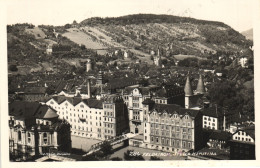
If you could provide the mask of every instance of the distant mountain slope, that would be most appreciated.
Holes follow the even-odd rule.
[[[248,29],[250,30],[247,30],[240,33],[245,36],[247,40],[248,39],[253,41],[253,29]]]
[[[113,41],[125,47],[134,49],[142,52],[148,54],[152,51],[157,51],[157,47],[161,47],[162,55],[174,55],[178,54],[204,56],[217,51],[227,51],[236,52],[241,50],[248,46],[249,41],[242,35],[224,23],[211,21],[199,20],[191,18],[172,16],[168,15],[138,14],[136,15],[131,15],[114,18],[92,18],[82,21],[78,26],[82,29],[97,29],[108,37]],[[105,38],[96,36],[94,39],[102,43]],[[116,47],[112,43],[111,45],[107,44],[106,47]]]

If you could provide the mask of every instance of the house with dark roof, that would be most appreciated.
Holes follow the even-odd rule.
[[[48,97],[48,95],[46,91],[47,91],[47,87],[26,87],[24,90],[23,96],[23,100],[26,101],[34,102],[36,101],[40,102],[38,101],[42,101]]]
[[[256,159],[255,152],[255,126],[253,125],[251,126],[245,127],[238,130],[232,135],[232,138],[229,143],[230,143],[230,159],[233,160],[254,160]]]
[[[157,104],[176,104],[180,105],[184,107],[184,91],[183,87],[182,87],[175,85],[163,85],[162,88],[155,92],[155,94],[154,99]]]
[[[58,115],[56,111],[52,108],[46,105],[34,102],[18,101],[13,101],[9,106],[9,149],[13,156],[23,157],[19,159],[26,159],[36,157],[42,154],[48,153],[52,150],[64,152],[70,152],[71,146],[70,131],[70,127],[69,123],[58,119]]]
[[[203,117],[203,127],[204,129],[221,130],[226,131],[230,129],[231,122],[232,120],[233,115],[234,117],[234,112],[228,111],[226,108],[222,107],[218,107],[216,104],[215,106],[207,107],[206,107],[202,109]]]
[[[207,145],[210,147],[208,148],[215,149],[223,149],[228,147],[228,141],[231,139],[232,135],[231,133],[225,131],[221,131],[215,130],[211,132],[209,136],[209,142],[208,140]]]

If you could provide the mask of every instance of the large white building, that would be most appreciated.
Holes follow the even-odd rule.
[[[55,96],[46,102],[46,104],[57,110],[58,114],[59,114],[59,118],[67,120],[71,125],[71,135],[74,135],[88,138],[99,139],[103,140],[111,138],[120,135],[127,130],[128,123],[127,116],[127,110],[122,98],[118,96],[110,96],[100,100],[89,98],[91,99],[83,99],[79,97],[75,97]]]

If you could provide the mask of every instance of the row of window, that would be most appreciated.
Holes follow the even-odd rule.
[[[113,128],[113,124],[105,123],[104,122],[104,127],[111,128]]]
[[[161,127],[159,128],[169,130],[172,126],[172,129],[175,129],[175,127],[178,128],[180,128],[179,122],[177,125],[176,123],[176,126],[165,125],[159,124],[151,123],[151,128],[157,128]],[[186,123],[182,123],[182,126],[180,127],[186,127]],[[190,127],[190,123],[187,123],[187,127]]]
[[[167,100],[162,100],[156,99],[155,102],[159,104],[167,104]]]
[[[108,105],[104,104],[104,108],[109,109],[113,109],[113,105],[110,105],[106,104]]]
[[[105,129],[105,133],[109,134],[113,134],[113,130]]]
[[[112,116],[113,118],[113,112],[106,112],[105,110],[104,115],[105,116]]]
[[[136,120],[140,120],[140,116],[133,116],[133,119]]]
[[[177,114],[174,114],[173,113],[172,118],[176,118],[181,117]],[[186,115],[185,114],[184,119],[189,119],[189,117],[190,116]],[[153,112],[153,116],[157,116],[157,113],[155,112]],[[163,117],[167,117],[167,114],[165,113],[164,112]]]
[[[156,119],[152,118],[150,119],[151,121],[152,122],[166,124],[176,125],[180,125],[180,122],[179,121],[171,120],[167,120],[161,119],[160,121],[157,117]],[[189,122],[184,122],[183,120],[182,125],[182,126],[186,126],[185,127],[187,126],[190,127],[191,125],[191,123]],[[185,117],[187,117],[186,115]]]
[[[204,117],[205,122],[206,120],[211,121],[211,118],[209,117]],[[215,122],[215,119],[212,119],[213,122]]]
[[[212,125],[214,128],[215,124],[215,123],[208,122],[207,124],[207,121],[204,121],[204,124]]]
[[[168,145],[178,147],[180,147],[181,144],[179,140],[172,140],[170,144],[170,139],[166,139],[162,138],[161,141],[162,142],[159,142],[159,137],[155,137],[151,136],[151,141],[156,143],[161,143],[163,145]],[[192,148],[192,143],[190,142],[182,141],[182,148]],[[147,137],[145,137],[145,139],[146,141]]]
[[[46,146],[48,144],[48,140],[47,133],[43,133],[43,142]],[[31,144],[32,140],[31,142],[31,133],[28,132],[27,135],[27,143],[30,144]],[[21,131],[18,131],[18,141],[21,142],[22,140],[22,138]]]
[[[79,110],[73,109],[70,108],[69,110],[67,107],[65,109],[70,111],[83,112],[85,111],[87,114],[88,110],[81,110],[77,109]],[[63,106],[61,109],[61,107],[51,106],[55,109],[58,110],[59,109],[64,110]],[[97,110],[95,113],[96,114],[98,114]],[[90,110],[89,113],[92,113]],[[98,113],[101,115],[101,112]]]
[[[242,138],[235,136],[235,140],[247,141],[251,142],[251,139],[249,138],[243,138],[242,136]]]

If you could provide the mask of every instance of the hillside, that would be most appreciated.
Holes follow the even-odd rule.
[[[234,30],[229,26],[223,23],[201,20],[190,18],[167,15],[138,14],[136,15],[131,15],[114,18],[92,18],[84,20],[80,23],[67,24],[63,26],[40,25],[39,28],[29,24],[19,24],[11,26],[7,25],[8,37],[8,57],[9,62],[17,61],[21,65],[28,64],[28,60],[37,64],[42,61],[55,61],[60,58],[96,57],[97,59],[97,54],[102,55],[110,54],[119,49],[128,51],[131,55],[131,61],[135,61],[136,58],[143,62],[153,63],[151,53],[156,54],[159,46],[161,56],[168,59],[176,59],[181,60],[186,57],[199,57],[204,59],[211,56],[215,53],[226,53],[235,55],[242,50],[247,49],[251,42],[238,32]],[[45,56],[46,47],[51,44],[54,45],[53,49],[66,50],[65,52],[54,52],[51,58]],[[114,57],[110,59],[99,57],[98,60],[103,60],[107,63],[112,60],[119,59]]]
[[[247,30],[240,33],[245,36],[247,40],[248,39],[253,41],[253,29],[248,29],[250,30]]]
[[[107,47],[117,47],[119,44],[125,47],[140,51],[149,55],[151,51],[157,51],[158,46],[160,47],[164,56],[175,55],[180,54],[187,55],[206,56],[210,53],[214,53],[217,51],[225,51],[236,52],[244,49],[249,43],[245,38],[245,37],[224,23],[200,20],[189,18],[166,15],[139,14],[137,15],[131,15],[114,18],[91,18],[83,21],[77,25],[82,30],[90,30],[84,32],[88,34],[94,30],[102,33],[103,35],[94,37],[95,41],[103,44]],[[115,42],[114,44],[108,43],[104,35],[109,37],[109,41]]]

